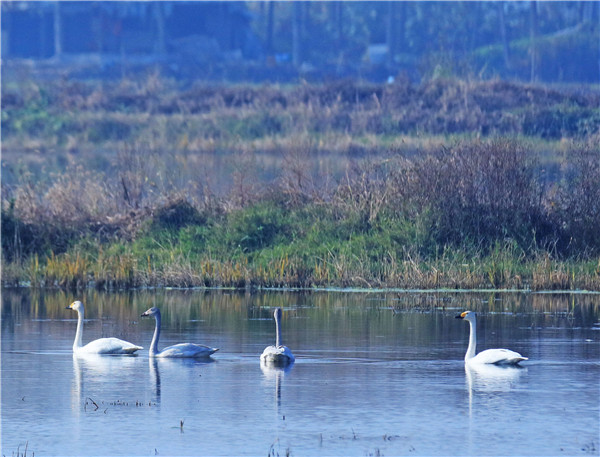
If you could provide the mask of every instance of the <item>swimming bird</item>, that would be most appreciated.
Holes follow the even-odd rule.
[[[280,323],[282,312],[280,308],[276,308],[274,312],[274,316],[276,327],[276,345],[266,347],[260,357],[262,363],[270,363],[275,365],[284,366],[294,362],[295,358],[293,354],[289,348],[281,344],[281,332]]]
[[[152,307],[140,315],[143,317],[155,317],[155,329],[149,351],[149,357],[172,358],[206,358],[219,350],[218,348],[214,348],[198,344],[190,343],[181,343],[167,347],[162,350],[158,350],[158,344],[161,328],[161,315],[160,310],[156,307]]]
[[[82,337],[84,314],[84,304],[80,301],[75,301],[65,308],[77,311],[78,315],[77,329],[73,346],[73,352],[77,354],[133,354],[137,351],[144,348],[114,337],[97,339],[83,346],[82,343]]]
[[[471,311],[466,311],[456,316],[456,318],[468,321],[470,326],[470,335],[468,348],[464,359],[466,364],[484,364],[507,365],[516,365],[523,360],[527,360],[529,359],[516,352],[506,349],[491,349],[485,350],[476,355],[476,313]]]

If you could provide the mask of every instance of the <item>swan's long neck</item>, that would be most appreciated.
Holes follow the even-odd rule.
[[[474,317],[472,320],[469,320],[470,332],[469,343],[465,357],[465,361],[469,360],[475,356],[476,348],[476,321]]]
[[[75,350],[82,347],[82,333],[83,327],[84,313],[84,309],[79,309],[81,310],[77,310],[78,316],[78,321],[77,326],[76,333],[73,345],[73,350]]]
[[[279,314],[276,314],[275,318],[276,330],[276,347],[279,347],[281,344],[281,330],[280,325]]]
[[[155,329],[151,343],[149,351],[150,355],[153,355],[158,353],[158,343],[160,335],[161,327],[161,316],[160,311],[156,313],[154,317],[156,322]]]

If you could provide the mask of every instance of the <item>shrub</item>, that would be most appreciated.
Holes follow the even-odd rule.
[[[154,213],[151,224],[151,230],[165,230],[176,231],[188,225],[200,225],[206,222],[206,218],[184,198],[179,197],[172,201],[168,202],[163,206],[159,207]]]
[[[228,118],[226,129],[231,135],[238,136],[242,139],[250,140],[278,134],[282,132],[285,124],[282,118],[275,113],[263,112],[249,114],[239,118]]]
[[[523,117],[522,126],[524,135],[537,136],[547,139],[559,139],[563,137],[582,137],[600,130],[600,116],[597,109],[584,108],[574,105],[555,105],[526,111]]]
[[[565,158],[565,177],[559,185],[557,193],[549,203],[554,210],[553,214],[560,231],[559,252],[569,254],[589,252],[597,255],[600,251],[600,148],[596,144],[591,146],[581,145],[569,151],[569,156]]]
[[[288,239],[287,226],[287,217],[283,210],[268,203],[261,203],[251,207],[232,213],[228,220],[229,226],[227,236],[229,242],[234,248],[238,247],[245,253],[251,252],[262,249],[275,243],[277,239],[281,238]]]
[[[102,143],[108,141],[126,139],[132,134],[132,126],[129,124],[121,120],[108,118],[109,119],[95,120],[88,130],[88,140],[93,143]]]
[[[469,242],[486,247],[496,240],[508,238],[516,240],[522,248],[529,248],[534,232],[546,233],[540,187],[535,174],[535,162],[526,148],[514,142],[505,140],[494,140],[489,142],[464,144],[442,149],[439,153],[416,163],[413,170],[414,179],[410,181],[411,188],[410,193],[420,211],[431,211],[432,230],[438,243],[459,245]]]

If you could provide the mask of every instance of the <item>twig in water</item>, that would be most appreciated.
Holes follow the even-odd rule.
[[[22,457],[26,457],[27,454],[28,442],[27,440],[25,447],[24,454],[23,452],[22,456],[21,456],[20,451],[20,444],[18,445],[17,450],[16,456],[18,457]],[[14,451],[13,454],[14,456]],[[4,457],[4,454],[3,455]]]
[[[90,398],[92,397],[87,397],[87,399],[89,399],[94,406],[95,407],[94,411],[98,410],[99,408],[98,404],[92,399]]]

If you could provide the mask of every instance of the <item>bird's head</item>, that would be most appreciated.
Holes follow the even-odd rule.
[[[141,314],[141,317],[150,317],[159,314],[159,310],[157,307],[153,307]]]
[[[83,305],[82,302],[77,300],[73,302],[68,306],[64,309],[69,309],[77,311],[81,311],[83,309]]]
[[[465,311],[459,314],[460,315],[454,316],[458,319],[461,319],[469,321],[471,321],[475,320],[476,316],[476,313],[472,311]]]

